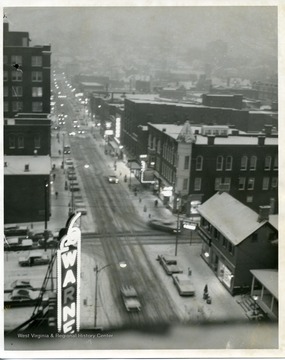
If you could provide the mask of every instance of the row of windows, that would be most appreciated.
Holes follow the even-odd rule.
[[[216,171],[223,171],[225,162],[225,171],[232,171],[233,161],[233,156],[227,156],[224,160],[224,156],[219,155],[216,160]],[[248,169],[252,171],[256,170],[257,164],[257,156],[251,156],[249,159],[248,156],[242,156],[240,166],[240,170],[244,171],[248,170]],[[203,156],[199,155],[196,159],[195,170],[198,171],[203,171]],[[271,170],[272,166],[272,157],[268,155],[264,160],[264,170]],[[275,156],[273,162],[273,169],[276,170],[278,169],[278,156]],[[190,157],[185,155],[185,160],[184,169],[189,169],[189,161]]]
[[[32,71],[31,76],[32,83],[33,82],[42,82],[43,78],[43,73],[40,71]],[[23,73],[20,71],[12,71],[11,74],[11,80],[15,82],[19,82],[23,81]],[[4,81],[8,81],[9,72],[8,71],[4,71],[3,73],[3,77]]]
[[[238,182],[238,190],[254,190],[255,186],[255,178],[253,177],[245,178],[247,177],[239,177]],[[262,190],[269,190],[271,186],[272,190],[273,189],[278,187],[278,177],[263,177],[262,184]],[[231,177],[227,177],[223,178],[219,177],[215,179],[215,189],[217,192],[220,188],[220,184],[227,184],[230,191],[231,183]],[[200,191],[202,186],[202,178],[198,177],[197,176],[194,180],[194,191]]]
[[[9,149],[14,149],[18,148],[19,149],[23,149],[24,147],[24,136],[21,134],[17,134],[19,135],[9,135],[8,141],[9,147]],[[36,135],[34,138],[34,147],[35,149],[39,149],[41,146],[41,139],[39,135]]]
[[[164,163],[162,163],[162,175],[169,183],[173,183],[174,181],[174,174],[172,170],[169,166]]]
[[[23,102],[19,101],[13,101],[12,104],[12,111],[14,112],[18,112],[23,111]],[[42,112],[43,110],[43,103],[41,102],[32,102],[32,112]],[[5,101],[4,102],[4,112],[6,112],[10,111],[9,106],[9,102]]]
[[[12,92],[12,97],[22,97],[23,95],[23,87],[21,86],[12,86],[11,90]],[[43,95],[43,88],[41,87],[32,87],[32,97],[42,97]],[[9,95],[9,90],[8,86],[4,86],[4,97],[8,97]]]
[[[23,62],[22,56],[20,55],[11,55],[11,60],[9,64],[9,60],[9,59],[7,55],[4,55],[3,62],[4,60],[4,64],[8,64],[14,65],[12,64],[17,64],[21,66],[24,65]],[[42,66],[42,56],[32,56],[31,59],[31,66]]]

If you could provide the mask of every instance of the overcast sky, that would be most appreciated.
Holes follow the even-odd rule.
[[[247,46],[253,46],[265,48],[269,51],[276,51],[277,39],[277,7],[186,7],[182,7],[120,7],[71,7],[5,8],[4,11],[8,18],[11,31],[29,31],[32,41],[32,45],[47,43],[72,47],[71,43],[65,44],[66,37],[74,40],[74,42],[95,43],[103,40],[127,42],[126,41],[135,43],[139,40],[149,40],[171,38],[181,43],[182,47],[186,42],[192,46],[204,46],[208,41],[220,39],[234,43],[239,47],[243,44]]]

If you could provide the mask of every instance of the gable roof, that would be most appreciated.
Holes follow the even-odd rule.
[[[200,206],[198,210],[201,215],[208,221],[223,235],[235,245],[237,245],[258,229],[264,225],[267,221],[258,222],[258,214],[247,206],[243,204],[224,191],[223,193],[217,193]]]

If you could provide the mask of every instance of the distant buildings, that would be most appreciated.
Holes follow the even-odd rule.
[[[4,223],[42,221],[49,216],[49,180],[51,168],[50,129],[50,69],[51,47],[46,45],[30,47],[29,33],[9,31],[9,23],[4,23],[4,107]]]

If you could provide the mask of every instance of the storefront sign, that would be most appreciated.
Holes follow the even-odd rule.
[[[116,138],[120,138],[121,128],[121,118],[119,117],[116,118],[115,132],[115,136]]]
[[[57,288],[58,317],[57,318],[58,331],[61,333],[74,333],[79,331],[80,323],[80,267],[81,245],[81,232],[79,228],[74,225],[76,221],[81,215],[81,213],[77,213],[68,220],[66,234],[62,236],[57,254],[57,267],[58,271]]]

